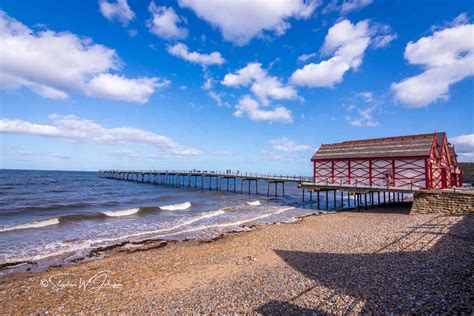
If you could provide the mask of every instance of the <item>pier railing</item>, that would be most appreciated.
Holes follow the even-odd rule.
[[[205,176],[231,177],[244,178],[250,178],[266,180],[278,180],[290,182],[313,182],[314,178],[309,176],[284,175],[280,174],[255,173],[253,172],[227,171],[202,170],[192,169],[194,170],[100,170],[99,173],[102,174],[133,173],[136,174],[157,174],[180,175]]]

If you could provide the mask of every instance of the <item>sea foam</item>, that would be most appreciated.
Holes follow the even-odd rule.
[[[183,202],[185,203],[181,203],[172,205],[164,206],[160,206],[160,209],[163,210],[171,211],[178,210],[183,210],[187,209],[191,207],[191,203],[189,202]]]
[[[11,231],[28,229],[35,228],[47,227],[48,226],[59,224],[59,219],[57,218],[52,218],[52,219],[30,222],[16,225],[8,226],[0,228],[0,232],[6,232]]]
[[[257,200],[255,201],[250,201],[246,202],[248,205],[253,206],[257,206],[261,205],[261,202]]]
[[[141,209],[137,208],[131,208],[133,209],[128,209],[116,211],[107,211],[102,213],[106,215],[107,216],[112,217],[116,217],[127,216],[135,214]]]

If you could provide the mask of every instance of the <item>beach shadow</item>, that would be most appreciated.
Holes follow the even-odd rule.
[[[333,290],[336,295],[344,295],[353,298],[353,302],[363,302],[362,311],[380,313],[425,313],[435,312],[472,314],[472,290],[468,285],[468,280],[472,280],[472,268],[474,264],[474,214],[468,214],[460,221],[451,227],[447,234],[441,233],[442,229],[449,227],[445,216],[439,216],[421,225],[411,227],[403,236],[372,253],[349,254],[339,253],[317,253],[281,250],[275,250],[275,253],[294,269],[315,282],[314,286],[309,288],[286,302],[272,301],[258,308],[257,312],[265,314],[319,314],[325,312],[318,309],[299,309],[296,303],[301,296],[310,295],[313,288],[320,286]],[[405,249],[415,244],[418,251],[409,251]],[[346,312],[350,313],[353,306],[347,306]],[[439,238],[434,247],[428,245]],[[318,301],[324,301],[325,297],[320,297]]]

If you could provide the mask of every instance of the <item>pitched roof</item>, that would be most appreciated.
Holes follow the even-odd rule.
[[[409,157],[430,157],[431,146],[436,133],[403,136],[372,139],[362,140],[348,141],[332,144],[324,144],[316,151],[311,160],[335,159],[356,158],[374,158]]]

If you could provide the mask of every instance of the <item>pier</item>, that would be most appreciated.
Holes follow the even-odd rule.
[[[325,184],[315,183],[312,177],[281,175],[269,175],[254,173],[247,173],[208,171],[168,171],[160,171],[156,170],[142,171],[118,170],[99,170],[99,176],[106,178],[152,184],[206,190],[225,191],[243,194],[264,194],[268,197],[273,196],[278,197],[279,187],[281,196],[285,196],[285,185],[292,182],[302,193],[302,202],[311,204],[315,203],[319,210],[322,203],[329,210],[329,197],[333,197],[333,209],[349,208],[353,207],[366,209],[370,206],[385,204],[405,202],[405,194],[414,194],[417,190],[402,188],[389,188],[383,187]],[[266,192],[259,192],[259,182],[263,182],[266,187]],[[309,194],[309,199],[306,198],[305,194]]]

